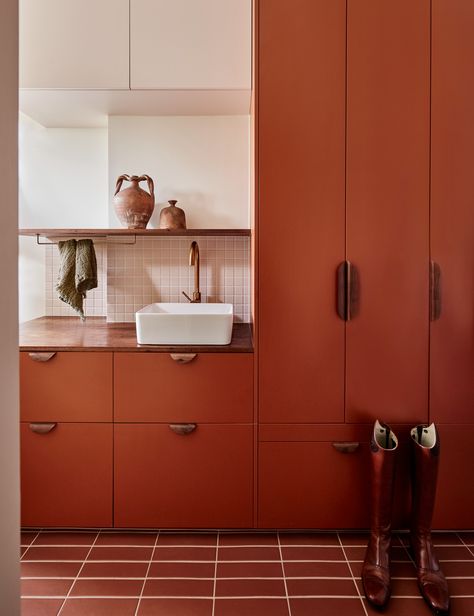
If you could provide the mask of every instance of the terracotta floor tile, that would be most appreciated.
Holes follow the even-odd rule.
[[[60,608],[63,603],[63,599],[21,599],[21,616],[56,616]]]
[[[213,547],[217,545],[217,533],[179,533],[161,532],[158,538],[157,546],[206,546]]]
[[[268,546],[264,547],[225,547],[219,548],[218,555],[218,561],[253,561],[257,560],[268,561],[280,561],[280,551],[278,547]]]
[[[285,585],[283,579],[262,579],[243,578],[234,580],[222,579],[217,579],[215,593],[216,597],[263,597],[267,596],[272,597],[286,597]]]
[[[212,598],[214,586],[214,579],[200,579],[196,580],[192,579],[152,579],[146,581],[142,596],[153,597],[207,597]]]
[[[33,544],[35,546],[50,545],[48,546],[57,545],[91,546],[97,536],[98,532],[50,532],[42,531],[36,538]]]
[[[200,599],[152,599],[142,598],[138,612],[138,616],[212,616],[212,600]]]
[[[354,576],[354,577],[359,578],[361,577],[361,574],[363,563],[362,561],[350,561],[350,567]]]
[[[367,532],[353,533],[355,532],[340,532],[339,536],[344,547],[349,546],[367,546],[369,538],[369,533]]]
[[[459,537],[456,532],[449,532],[433,531],[432,534],[433,545],[462,545],[461,539]]]
[[[109,577],[116,578],[145,578],[148,567],[148,562],[110,562],[102,563],[100,562],[86,561],[83,568],[80,573],[79,578],[96,577],[105,578]]]
[[[336,546],[318,547],[304,546],[306,547],[285,547],[287,546],[281,548],[284,561],[291,560],[301,561],[306,560],[345,560],[344,554],[341,548]]]
[[[302,545],[315,546],[340,546],[338,537],[336,533],[291,533],[279,532],[280,542],[282,546]]]
[[[88,561],[100,560],[121,561],[149,561],[153,552],[153,548],[149,547],[102,547],[93,547],[88,557]]]
[[[216,557],[216,548],[210,547],[175,547],[157,546],[154,553],[153,561],[215,561]]]
[[[425,602],[421,597],[415,598],[393,598],[392,596],[387,607],[383,612],[384,616],[433,616],[433,613]],[[370,616],[380,616],[381,612],[369,604],[365,598],[364,602],[367,612]],[[451,611],[451,616],[458,616],[458,615]]]
[[[293,562],[285,561],[284,566],[285,575],[287,578],[296,577],[346,577],[351,578],[351,573],[348,565],[345,561],[335,562]]]
[[[156,577],[161,578],[173,577],[182,578],[213,578],[215,571],[215,562],[206,562],[202,563],[198,562],[164,562],[156,561],[151,564],[148,576],[150,578]]]
[[[101,531],[95,543],[96,547],[105,546],[146,546],[153,547],[155,544],[157,533],[153,532],[144,533],[142,532],[132,532],[134,533],[124,532]]]
[[[451,616],[473,616],[474,612],[474,598],[455,598],[451,600]]]
[[[450,579],[448,581],[450,593],[452,595],[466,595],[474,597],[474,579]]]
[[[61,612],[61,616],[134,616],[138,599],[68,599],[65,604]]]
[[[344,596],[351,595],[358,596],[358,592],[353,580],[349,578],[340,580],[336,579],[287,579],[288,596],[318,596],[322,595],[339,596]]]
[[[289,616],[287,600],[285,599],[216,599],[215,606],[214,616]]]
[[[408,596],[418,598],[420,593],[419,592],[418,584],[416,578],[412,578],[408,580],[402,579],[392,579],[392,597],[401,596]]]
[[[441,563],[441,568],[446,577],[451,577],[453,576],[458,577],[474,577],[474,561],[467,562],[445,562]]]
[[[21,540],[20,542],[22,546],[29,546],[33,541],[38,534],[38,532],[22,531],[21,534]]]
[[[73,586],[70,595],[72,597],[99,597],[103,596],[118,597],[139,597],[142,589],[143,584],[143,580],[113,579],[115,580],[99,579],[78,579]]]
[[[457,546],[455,547],[436,547],[436,554],[439,560],[474,560],[474,555],[470,552],[468,548],[464,546]]]
[[[232,577],[241,578],[257,577],[276,578],[283,578],[283,570],[280,562],[218,562],[217,567],[217,577],[220,578]]]
[[[21,577],[40,577],[44,578],[75,577],[79,571],[83,562],[34,562],[23,561],[21,564]]]
[[[27,550],[28,548],[29,547],[21,546],[20,549],[20,558],[22,558]]]
[[[364,560],[365,555],[366,551],[366,547],[352,546],[344,546],[344,551],[348,560],[353,561]]]
[[[84,560],[88,553],[90,548],[86,546],[84,547],[41,547],[31,546],[23,557],[24,561],[33,560],[52,560],[59,561]]]
[[[232,546],[278,546],[278,537],[276,533],[230,533],[222,532],[219,537],[219,547]]]
[[[473,545],[474,547],[474,532],[463,532],[461,531],[457,533],[459,536],[466,545]]]
[[[26,580],[21,580],[21,596],[26,597],[30,596],[37,597],[43,596],[48,597],[64,597],[66,596],[74,581],[73,579],[37,579],[33,580],[30,579]]]
[[[291,616],[364,616],[365,614],[362,603],[360,599],[348,598],[323,599],[321,598],[290,598]],[[404,616],[412,616],[410,612],[406,612]]]
[[[416,577],[416,569],[413,563],[411,562],[391,562],[391,575],[395,577]]]

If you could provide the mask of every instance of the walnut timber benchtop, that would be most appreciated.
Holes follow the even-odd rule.
[[[248,353],[253,352],[252,336],[250,324],[244,323],[234,323],[232,339],[230,345],[205,345],[201,346],[191,345],[137,345],[135,323],[107,323],[105,317],[88,317],[83,324],[77,317],[42,317],[20,324],[19,345],[21,351],[37,352],[42,351],[121,351],[187,353]]]

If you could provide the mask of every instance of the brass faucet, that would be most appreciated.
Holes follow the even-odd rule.
[[[199,247],[196,241],[193,241],[190,248],[189,257],[189,264],[191,267],[194,266],[194,290],[192,294],[192,300],[187,293],[183,291],[182,294],[192,303],[201,303],[201,295],[199,287],[200,281],[200,266]]]

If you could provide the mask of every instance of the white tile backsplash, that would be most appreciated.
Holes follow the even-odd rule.
[[[123,244],[112,240],[105,244],[96,244],[98,266],[99,288],[88,293],[85,303],[86,316],[106,315],[109,322],[134,322],[136,310],[152,302],[186,302],[183,291],[191,295],[194,287],[194,268],[189,266],[189,251],[192,240],[197,240],[200,251],[200,286],[203,302],[228,302],[234,305],[234,321],[241,322],[250,322],[250,242],[248,237],[189,237],[137,238],[135,245]],[[69,316],[75,314],[70,307],[58,300],[55,287],[59,266],[59,255],[56,246],[47,246],[46,251],[46,315]]]

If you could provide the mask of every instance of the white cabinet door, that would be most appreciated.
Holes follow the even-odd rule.
[[[202,90],[209,89],[224,90],[228,89],[249,90],[251,86],[251,0],[131,0],[131,89],[191,89]]]
[[[20,88],[54,89],[129,89],[129,0],[20,0]]]

